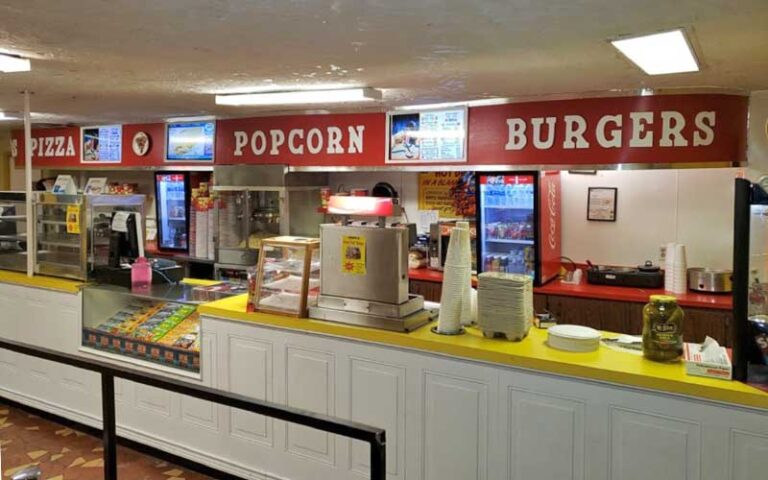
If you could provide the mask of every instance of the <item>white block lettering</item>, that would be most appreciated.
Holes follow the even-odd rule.
[[[326,154],[340,154],[345,152],[341,145],[342,136],[342,132],[340,128],[333,126],[327,128],[328,140],[328,144],[326,150]]]
[[[266,150],[267,146],[267,142],[265,133],[260,130],[256,130],[253,134],[251,138],[251,149],[254,155],[258,156],[263,154]]]
[[[554,143],[556,119],[556,117],[535,117],[530,120],[533,128],[533,144],[536,149],[548,149],[552,147]],[[547,127],[547,139],[542,141],[541,137],[542,124],[546,121]]]
[[[662,134],[659,142],[659,146],[664,147],[684,147],[688,145],[688,142],[682,134],[682,131],[686,123],[684,116],[680,112],[674,111],[661,111],[662,123]]]
[[[563,149],[584,149],[589,148],[589,143],[585,140],[583,135],[587,128],[586,120],[581,115],[564,115],[565,131],[565,139],[563,145]]]
[[[278,129],[270,129],[271,144],[270,155],[279,155],[279,147],[285,143],[285,135],[283,131]]]
[[[646,127],[653,123],[653,112],[630,112],[630,117],[632,121],[632,137],[630,138],[629,147],[652,147],[653,143],[653,132],[646,132]]]
[[[67,138],[67,141],[66,156],[71,157],[75,156],[75,151],[73,137],[71,137],[71,136]]]
[[[308,151],[312,154],[316,154],[320,152],[323,147],[323,139],[321,131],[317,128],[313,128],[309,130],[307,137],[307,145]]]
[[[349,142],[348,146],[347,153],[353,154],[358,153],[363,154],[363,134],[365,129],[365,125],[358,125],[356,126],[349,126],[348,128]]]
[[[713,128],[716,124],[716,112],[712,111],[702,111],[697,114],[694,121],[697,129],[693,134],[693,146],[706,146],[711,145],[714,139],[714,132]]]
[[[517,118],[511,118],[506,120],[508,127],[508,141],[504,148],[507,150],[521,150],[527,145],[527,139],[525,135],[526,127],[526,123],[523,119]]]
[[[297,146],[295,143],[296,138],[303,140],[304,136],[304,129],[291,129],[288,135],[288,144],[289,150],[292,154],[297,155],[302,155],[304,152],[304,147],[303,143]]]
[[[235,131],[234,133],[235,145],[234,156],[242,156],[242,149],[247,145],[248,141],[248,136],[246,132],[242,131]]]
[[[599,145],[604,148],[620,148],[622,144],[622,115],[604,115],[598,122],[596,130],[596,137]],[[617,127],[610,130],[611,135],[610,138],[606,137],[606,125],[609,123],[613,123]]]
[[[56,137],[55,138],[55,145],[56,147],[55,152],[55,156],[60,157],[64,157],[65,155],[65,137],[63,136],[58,136]]]

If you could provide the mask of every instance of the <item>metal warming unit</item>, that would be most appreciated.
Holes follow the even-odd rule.
[[[412,331],[433,319],[437,312],[425,309],[423,296],[409,294],[408,262],[409,240],[409,230],[405,227],[386,226],[386,217],[398,215],[399,207],[389,198],[361,197],[331,197],[329,208],[330,213],[343,215],[342,225],[324,224],[320,226],[321,247],[321,283],[317,306],[309,309],[310,317],[324,320],[396,331]],[[352,226],[348,215],[378,217],[379,221],[372,225]]]

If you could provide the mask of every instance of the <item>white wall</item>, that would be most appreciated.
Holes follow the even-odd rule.
[[[765,91],[755,92],[750,96],[749,117],[748,156],[748,165],[747,174],[750,179],[754,181],[763,175],[768,174],[768,90]]]
[[[708,266],[714,268],[731,268],[732,256],[733,180],[742,169],[719,169],[602,171],[594,175],[575,175],[562,172],[563,188],[563,254],[582,264],[588,259],[597,264],[626,265],[637,265],[647,260],[658,261],[660,245],[673,241],[687,244],[689,266]],[[418,172],[344,172],[329,174],[332,189],[371,188],[379,181],[390,182],[399,192],[411,221],[418,222]],[[586,217],[587,191],[589,186],[618,187],[617,222],[587,222]],[[424,231],[428,226],[419,224],[419,231]]]
[[[648,259],[658,263],[660,245],[673,241],[687,244],[688,266],[705,266],[715,268],[730,268],[732,261],[733,180],[742,170],[734,168],[722,169],[601,171],[594,175],[576,175],[563,172],[563,254],[580,264],[588,259],[597,264],[622,265],[638,265]],[[588,187],[618,187],[617,222],[592,222],[586,220]]]

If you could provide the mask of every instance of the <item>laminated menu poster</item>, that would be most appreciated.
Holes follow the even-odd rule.
[[[474,172],[457,172],[428,172],[420,173],[418,180],[419,210],[437,210],[440,218],[459,218],[474,217],[476,210]]]
[[[466,162],[466,156],[467,108],[461,107],[452,109],[430,110],[420,112],[392,113],[388,114],[388,137],[389,141],[387,163]]]
[[[82,142],[82,150],[81,163],[117,163],[121,162],[122,144],[122,128],[119,124],[109,126],[85,127],[81,128]]]
[[[345,236],[342,237],[342,260],[341,264],[342,272],[353,275],[366,275],[366,238],[359,236]]]

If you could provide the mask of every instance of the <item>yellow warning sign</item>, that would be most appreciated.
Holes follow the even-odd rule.
[[[66,223],[67,233],[72,234],[80,234],[80,207],[77,205],[68,205],[66,213]]]
[[[352,275],[366,275],[366,238],[358,236],[342,236],[342,263],[341,267],[343,272]]]

